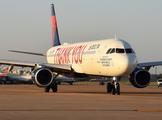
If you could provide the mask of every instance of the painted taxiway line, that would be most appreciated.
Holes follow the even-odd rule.
[[[162,110],[137,110],[135,111],[147,112],[162,112]]]

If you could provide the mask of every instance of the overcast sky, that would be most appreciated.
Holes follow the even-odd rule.
[[[161,56],[162,48],[162,0],[79,0],[81,1],[73,0],[8,0],[0,0],[0,59],[9,59],[31,61],[46,62],[46,58],[20,54],[7,52],[6,50],[10,49],[26,51],[44,53],[52,46],[51,19],[51,10],[50,5],[54,2],[59,34],[61,43],[68,42],[72,42],[74,43],[87,41],[107,39],[108,38],[114,38],[115,34],[119,38],[124,40],[130,43],[136,53],[138,57],[139,62],[162,61],[162,54]],[[162,67],[158,67],[158,73],[162,72]],[[155,69],[152,69],[151,72],[155,74]]]

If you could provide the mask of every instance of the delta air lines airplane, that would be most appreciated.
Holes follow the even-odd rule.
[[[8,70],[8,68],[4,68],[0,73],[0,81],[7,76]]]
[[[151,77],[148,71],[152,66],[162,65],[162,61],[156,62],[138,63],[136,54],[133,49],[129,43],[123,40],[115,38],[113,39],[108,39],[95,41],[78,43],[74,44],[68,44],[68,43],[61,45],[59,38],[54,8],[53,3],[51,6],[52,18],[51,16],[52,24],[52,33],[53,47],[48,50],[46,54],[35,53],[19,51],[11,50],[8,51],[15,52],[43,56],[47,57],[47,63],[28,62],[11,60],[7,60],[1,59],[0,64],[10,65],[9,70],[10,72],[14,66],[31,67],[32,71],[33,71],[32,75],[32,79],[35,84],[40,87],[44,87],[45,92],[49,92],[50,88],[52,88],[53,92],[57,92],[57,83],[54,81],[59,74],[67,77],[74,78],[95,79],[104,77],[108,78],[112,78],[112,83],[107,83],[107,92],[110,93],[111,91],[114,96],[116,94],[120,95],[120,86],[118,82],[122,77],[130,75],[130,81],[133,86],[139,88],[143,88],[149,85]],[[53,72],[57,73],[57,75],[53,75]]]

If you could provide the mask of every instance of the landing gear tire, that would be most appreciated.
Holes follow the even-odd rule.
[[[120,86],[118,82],[117,85],[117,94],[120,95]]]
[[[49,92],[50,88],[50,86],[46,86],[48,87],[44,87],[44,91],[47,92]]]
[[[112,87],[111,83],[107,83],[107,93],[111,93],[112,89]]]
[[[115,85],[112,85],[112,93],[114,96],[116,92],[115,88]]]
[[[57,92],[57,83],[55,81],[52,86],[52,90],[53,92]]]

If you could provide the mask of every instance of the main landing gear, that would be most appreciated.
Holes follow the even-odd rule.
[[[53,92],[57,92],[57,83],[55,82],[51,83],[49,86],[45,87],[44,86],[44,91],[46,92],[50,92],[49,91],[51,87]]]
[[[118,82],[117,82],[119,78],[120,81],[120,78],[114,77],[113,78],[112,83],[107,83],[107,91],[108,93],[112,93],[114,96],[116,92],[118,95],[120,95],[120,86]]]

